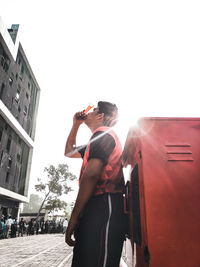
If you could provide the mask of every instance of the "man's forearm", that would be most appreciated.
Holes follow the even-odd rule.
[[[66,143],[65,149],[65,153],[63,153],[67,156],[70,153],[72,153],[76,146],[76,138],[78,130],[80,125],[73,125],[68,137]]]

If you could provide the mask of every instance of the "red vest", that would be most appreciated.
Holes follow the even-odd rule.
[[[93,132],[93,136],[96,132],[101,131],[110,134],[114,139],[116,144],[114,149],[108,159],[108,163],[107,164],[104,168],[100,178],[98,181],[94,195],[98,195],[106,193],[123,193],[124,191],[124,179],[121,162],[122,150],[121,144],[117,136],[111,128],[104,126],[98,128]],[[80,183],[82,175],[86,167],[88,160],[90,148],[90,142],[89,142],[86,149],[83,160],[83,162],[80,175],[79,182]],[[93,142],[94,138],[92,141]]]

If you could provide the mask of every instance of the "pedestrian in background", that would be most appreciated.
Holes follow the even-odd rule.
[[[45,223],[45,233],[47,234],[49,230],[49,223],[48,219]]]
[[[45,230],[45,226],[44,219],[41,219],[40,225],[41,229],[41,234],[44,234]]]
[[[40,226],[40,222],[37,220],[35,225],[36,229],[36,235],[38,235]]]
[[[15,238],[16,236],[18,224],[18,222],[16,218],[15,219],[11,225],[11,238]]]
[[[63,222],[63,234],[65,234],[68,224],[67,218],[65,218]]]
[[[22,238],[23,236],[25,224],[23,219],[22,217],[19,223],[19,225],[18,238],[21,233]]]
[[[11,216],[10,215],[6,222],[6,238],[8,238],[11,230],[11,225],[13,224],[13,220]]]
[[[54,219],[52,222],[52,226],[51,233],[55,233],[56,231],[56,221]]]
[[[27,235],[28,235],[28,225],[26,220],[24,220],[24,229],[23,233]]]
[[[3,217],[0,222],[0,239],[5,238],[5,225]]]
[[[34,230],[33,219],[31,219],[28,223],[28,231],[27,235],[34,235]]]

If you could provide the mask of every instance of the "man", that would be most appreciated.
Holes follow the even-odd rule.
[[[95,109],[86,116],[83,112],[79,112],[74,115],[72,128],[67,139],[65,150],[65,155],[72,158],[83,158],[83,164],[81,170],[79,181],[79,190],[74,208],[72,212],[66,233],[66,243],[71,246],[74,246],[74,253],[72,263],[72,267],[118,267],[120,260],[124,237],[124,222],[123,203],[124,181],[121,162],[121,158],[122,150],[120,142],[118,138],[111,127],[117,122],[118,112],[116,105],[106,102],[100,101]],[[76,147],[76,138],[79,127],[83,122],[89,127],[92,132],[92,136],[87,147]],[[75,240],[71,239],[74,233]]]
[[[10,231],[11,230],[11,226],[13,223],[12,217],[10,215],[6,222],[6,236],[8,239]]]
[[[37,219],[35,222],[36,234],[37,236],[39,233],[40,223]]]
[[[11,238],[17,237],[16,236],[18,224],[18,222],[16,218],[15,218],[11,226]]]
[[[34,235],[34,228],[33,217],[28,223],[28,230],[27,235]]]
[[[23,238],[24,228],[24,221],[22,217],[19,223],[19,226],[18,237],[19,237],[20,233]]]
[[[4,234],[4,220],[5,219],[1,218],[0,223],[0,239],[5,237]]]
[[[66,232],[66,231],[68,224],[67,218],[65,218],[63,222],[63,234],[67,233]]]

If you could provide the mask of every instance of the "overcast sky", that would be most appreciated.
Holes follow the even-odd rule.
[[[75,1],[59,0],[55,1],[49,0],[5,0],[0,0],[0,15],[4,22],[5,26],[9,27],[13,24],[20,24],[20,40],[41,89],[41,95],[37,123],[35,149],[33,159],[30,189],[31,193],[37,177],[41,175],[44,167],[49,164],[68,163],[70,170],[78,176],[80,167],[81,161],[68,159],[63,156],[65,141],[71,127],[73,114],[77,111],[82,110],[90,103],[96,104],[98,100],[106,100],[116,103],[119,108],[120,120],[117,130],[123,144],[129,128],[139,117],[146,116],[200,117],[199,101],[200,75],[200,2],[191,0],[185,1],[170,0],[162,1],[133,1],[87,0]],[[78,137],[78,144],[86,143],[91,133],[83,126]]]

